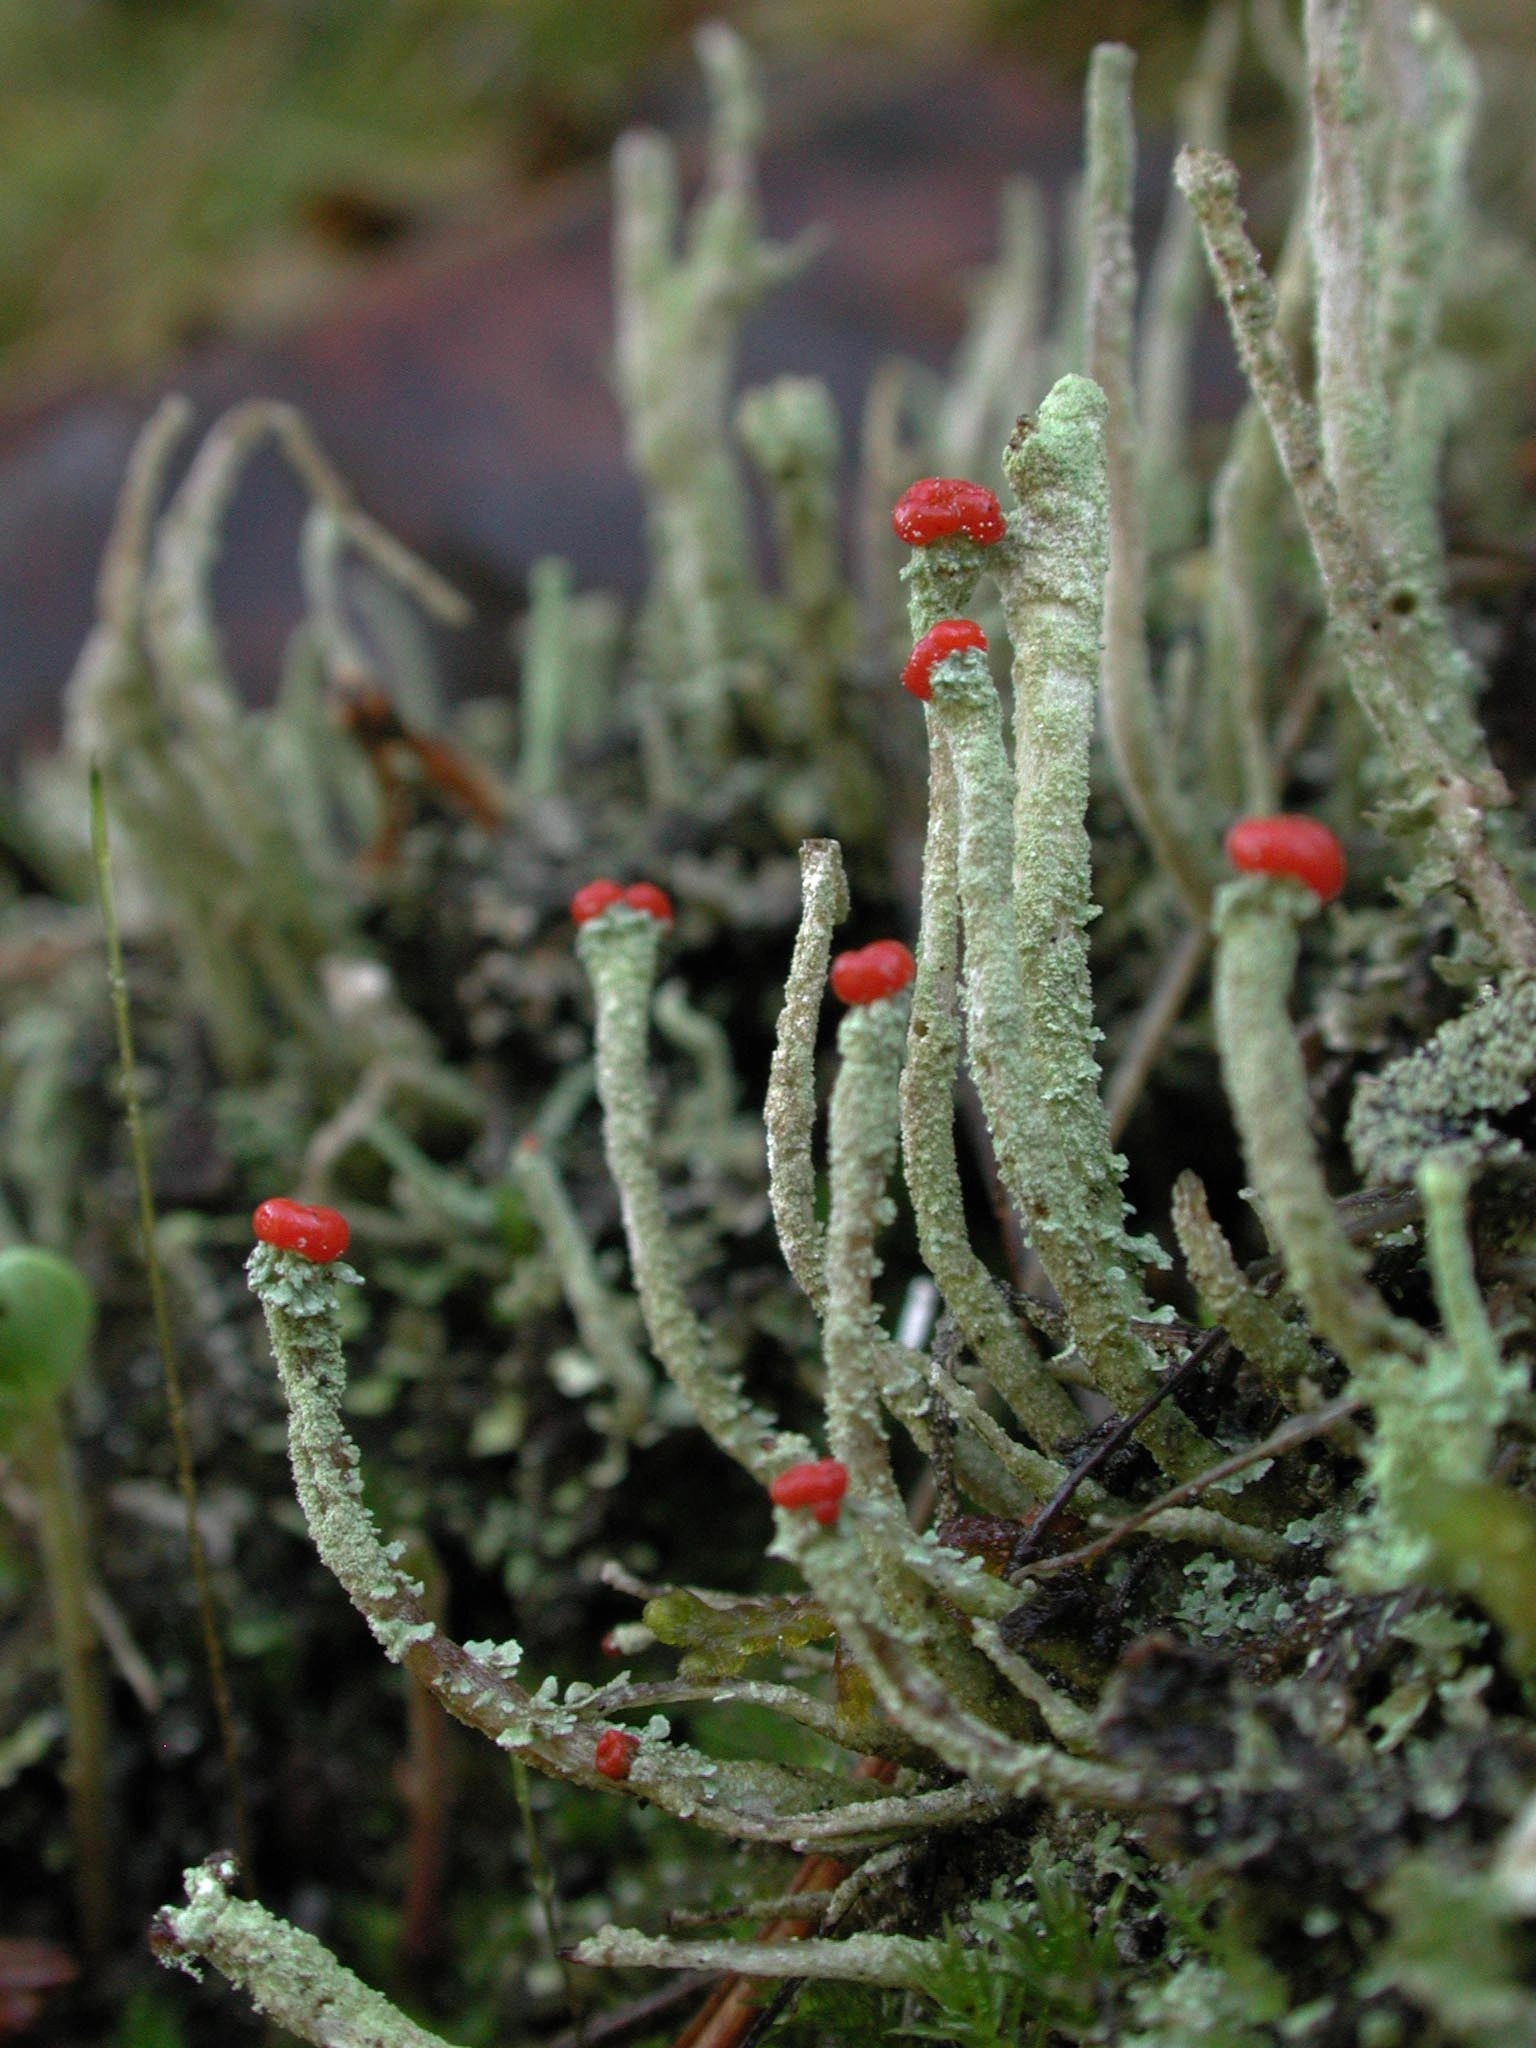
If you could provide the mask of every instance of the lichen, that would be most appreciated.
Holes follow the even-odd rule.
[[[445,618],[453,595],[369,523],[285,407],[243,407],[215,429],[156,518],[180,413],[162,415],[135,467],[94,640],[71,689],[72,744],[104,753],[141,899],[162,1088],[177,1111],[208,1030],[227,1180],[182,1223],[188,1300],[222,1307],[225,1381],[257,1412],[264,1381],[217,1280],[253,1175],[348,1202],[359,1270],[259,1248],[249,1263],[286,1402],[295,1494],[318,1556],[407,1681],[413,1741],[438,1707],[575,1798],[661,1814],[733,1843],[798,1848],[816,1905],[768,1915],[769,1939],[695,1942],[594,1925],[673,1891],[671,1864],[578,1902],[581,1960],[841,1981],[911,1995],[903,2023],[981,2048],[1025,2036],[1132,2043],[1515,2039],[1528,2021],[1529,1686],[1536,1675],[1527,1116],[1536,1044],[1536,931],[1454,622],[1436,514],[1452,253],[1475,234],[1464,185],[1471,77],[1455,36],[1430,13],[1310,0],[1299,50],[1277,8],[1253,12],[1308,124],[1305,189],[1273,287],[1243,227],[1233,168],[1214,153],[1240,25],[1223,7],[1202,44],[1178,182],[1137,335],[1129,51],[1105,45],[1090,65],[1086,198],[1055,333],[968,355],[960,386],[914,407],[872,404],[864,490],[892,494],[987,417],[1018,422],[991,472],[1016,502],[982,529],[907,546],[911,633],[964,617],[924,709],[896,689],[895,563],[869,544],[863,631],[837,532],[838,424],[825,390],[802,379],[732,391],[743,314],[806,253],[762,237],[754,160],[762,113],[746,48],[723,26],[700,38],[711,107],[701,197],[685,218],[670,146],[630,137],[618,152],[616,381],[646,504],[650,587],[597,686],[582,672],[604,631],[555,562],[534,576],[520,699],[451,711],[343,573],[354,555]],[[236,479],[269,436],[305,481],[304,634],[274,710],[246,713],[223,660],[209,583]],[[76,1145],[49,1146],[81,1044],[62,980],[0,1017],[0,1077],[18,1084],[0,1201],[93,1244],[106,1233]],[[380,2044],[424,2039],[295,1932],[234,1898],[222,1863],[163,1922],[169,1960],[204,1954],[313,2035],[355,2010]],[[1253,392],[1209,506],[1184,418],[1202,242]],[[1218,880],[1220,831],[1235,806],[1308,805],[1349,853],[1351,911],[1293,877]],[[862,992],[823,1030],[833,928],[845,917],[914,941],[912,987]],[[929,744],[919,916],[877,858],[903,790],[895,720]],[[598,1582],[644,1610],[609,1638],[636,1666],[597,1684],[580,1663]],[[450,1604],[428,1545],[382,1535],[436,1526],[477,1572]],[[826,1441],[837,1498],[763,1497]],[[569,939],[572,887],[643,869],[660,881],[624,886]],[[784,988],[763,1126],[745,1097],[777,983]],[[737,436],[766,487],[778,563],[759,562]],[[1162,1279],[1160,1190],[1195,1155],[1174,1199],[1184,1269]],[[502,1598],[562,1675],[525,1678]],[[1463,1011],[1432,955],[1498,978]],[[1348,1140],[1368,1189],[1345,1194],[1337,1109],[1353,1088]],[[1476,1959],[1469,2002],[1452,1993],[1458,1913]],[[459,1643],[448,1616],[473,1602],[480,1639]],[[1310,394],[1292,363],[1314,313]],[[1000,275],[1028,270],[1024,215]]]

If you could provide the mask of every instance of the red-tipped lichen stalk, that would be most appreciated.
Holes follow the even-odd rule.
[[[1284,1264],[1287,1281],[1304,1305],[1315,1331],[1355,1370],[1366,1370],[1385,1349],[1416,1355],[1422,1334],[1393,1315],[1367,1277],[1365,1256],[1340,1224],[1312,1134],[1311,1090],[1287,1004],[1299,952],[1299,925],[1343,887],[1343,853],[1330,831],[1308,819],[1243,820],[1228,836],[1228,851],[1244,872],[1217,892],[1214,1010],[1223,1078],[1240,1136],[1247,1173]]]
[[[913,551],[901,575],[907,586],[913,636],[918,640],[940,619],[962,614],[989,554],[1006,535],[1006,522],[995,494],[982,485],[960,478],[925,478],[911,485],[898,501],[892,513],[893,531]]]
[[[916,643],[902,671],[901,684],[909,693],[923,701],[930,701],[932,694],[932,672],[937,663],[964,649],[986,651],[988,643],[979,625],[967,618],[944,618],[935,622]]]

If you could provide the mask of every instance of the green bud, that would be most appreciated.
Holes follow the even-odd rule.
[[[77,1266],[50,1250],[15,1245],[0,1252],[0,1426],[36,1415],[63,1392],[85,1357],[95,1317],[94,1301]]]
[[[642,1619],[662,1643],[685,1652],[680,1668],[684,1678],[699,1681],[739,1674],[752,1660],[769,1655],[790,1655],[796,1648],[831,1637],[835,1627],[821,1603],[804,1595],[772,1596],[701,1596],[687,1589],[677,1587],[646,1602]]]

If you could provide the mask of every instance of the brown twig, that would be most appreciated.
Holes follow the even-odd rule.
[[[762,1987],[755,1980],[738,1974],[725,1977],[674,2043],[672,2048],[744,2048],[761,2035],[763,2020],[771,2020],[794,1993],[800,1980],[791,1979],[775,1994],[766,2011],[760,2002]],[[788,1889],[791,1894],[832,1892],[850,1873],[849,1866],[833,1856],[813,1854],[803,1858]],[[761,1943],[805,1939],[817,1923],[811,1918],[784,1916],[760,1928],[757,1938]],[[895,1777],[895,1766],[884,1759],[865,1756],[854,1766],[854,1777],[888,1784]]]
[[[1205,1490],[1260,1460],[1276,1457],[1344,1422],[1366,1404],[1361,1396],[1345,1396],[1311,1413],[1290,1418],[1266,1438],[1211,1466],[1207,1471],[1174,1488],[1120,1522],[1102,1536],[1079,1548],[1028,1564],[1028,1577],[1036,1580],[1097,1561],[1165,1510],[1187,1504]]]
[[[1158,1406],[1226,1346],[1226,1331],[1219,1326],[1205,1333],[1181,1364],[1166,1373],[1153,1393],[1127,1416],[1114,1423],[1078,1463],[1027,1526],[1013,1552],[1006,1576],[1011,1579],[1038,1554],[1047,1531],[1087,1478],[1128,1441]]]
[[[740,2048],[749,2028],[761,2011],[762,1986],[750,1977],[737,1974],[725,1978],[673,2044],[673,2048]],[[830,1856],[814,1855],[803,1859],[789,1888],[791,1893],[833,1890],[850,1873],[847,1865]],[[804,1939],[817,1923],[805,1917],[783,1917],[769,1922],[760,1929],[756,1939],[767,1942]]]
[[[650,2033],[656,2025],[694,1997],[702,1988],[721,1981],[719,1976],[692,1971],[606,2015],[589,2020],[580,2036],[574,2028],[567,2028],[547,2044],[545,2048],[616,2048],[638,2035]]]

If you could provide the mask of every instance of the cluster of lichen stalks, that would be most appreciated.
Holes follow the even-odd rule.
[[[1231,166],[1208,149],[1186,150],[1177,169],[1254,392],[1215,496],[1205,690],[1239,765],[1236,789],[1180,786],[1181,765],[1147,652],[1145,509],[1165,482],[1132,414],[1129,53],[1100,49],[1089,82],[1087,371],[1060,377],[1003,457],[1015,510],[966,485],[904,500],[915,695],[925,697],[931,774],[914,976],[853,977],[827,1119],[825,1217],[817,1204],[815,1047],[834,927],[848,907],[837,842],[810,840],[766,1107],[770,1199],[787,1266],[820,1321],[827,1458],[755,1405],[691,1298],[659,1166],[647,1038],[668,920],[651,885],[603,885],[581,905],[578,950],[592,987],[605,1144],[651,1349],[715,1444],[771,1490],[777,1555],[796,1566],[811,1596],[755,1624],[768,1648],[836,1636],[836,1691],[738,1677],[527,1688],[516,1643],[452,1641],[370,1518],[345,1422],[338,1289],[351,1269],[267,1242],[250,1264],[289,1404],[294,1481],[317,1548],[380,1642],[456,1718],[548,1773],[651,1803],[725,1836],[865,1859],[825,1908],[822,1938],[735,1948],[608,1930],[577,1951],[587,1963],[694,1965],[922,1987],[941,1946],[889,1928],[836,1935],[904,1844],[1022,1811],[1175,1818],[1179,1854],[1295,1794],[1279,1726],[1223,1694],[1230,1746],[1146,1734],[1149,1671],[1173,1713],[1191,1675],[1166,1643],[1114,1679],[1051,1668],[1046,1610],[1067,1527],[1099,1554],[1149,1536],[1261,1608],[1277,1583],[1323,1645],[1362,1596],[1439,1587],[1479,1603],[1517,1680],[1536,1675],[1536,1514],[1491,1474],[1495,1452],[1530,1422],[1525,1370],[1503,1354],[1477,1281],[1467,1215],[1472,1176],[1524,1156],[1498,1122],[1529,1090],[1536,934],[1488,822],[1504,794],[1472,715],[1470,668],[1450,634],[1434,518],[1439,308],[1456,233],[1470,74],[1444,23],[1387,9],[1368,28],[1390,54],[1394,97],[1372,102],[1361,8],[1311,0],[1303,65],[1313,129],[1307,196],[1276,295],[1244,233]],[[1371,1219],[1342,1215],[1326,1185],[1288,1003],[1302,927],[1335,888],[1329,841],[1270,824],[1284,780],[1260,652],[1283,477],[1322,582],[1336,680],[1363,713],[1386,811],[1422,886],[1452,889],[1461,945],[1491,982],[1475,1008],[1359,1092],[1350,1135],[1363,1174],[1408,1188],[1377,1231],[1420,1229],[1433,1304],[1412,1317],[1372,1282]],[[1142,1275],[1157,1245],[1131,1236],[1101,1086],[1088,964],[1090,740],[1101,715],[1125,801],[1189,918],[1174,1006],[1213,947],[1215,1033],[1251,1190],[1278,1259],[1263,1286],[1243,1273],[1192,1175],[1178,1185],[1174,1225],[1210,1329],[1196,1343],[1156,1311]],[[284,2023],[317,2040],[323,2013],[349,2015],[360,2039],[427,2040],[302,1934],[232,1894],[228,1860],[214,1860],[156,1925],[167,1959],[209,1958]],[[1397,1927],[1371,1981],[1336,1985],[1387,2029],[1410,1997],[1454,2037],[1513,2041],[1532,2010],[1511,1966],[1470,2021],[1423,1959],[1437,1873],[1425,1828],[1409,1849],[1360,1869],[1375,1927]],[[718,477],[675,489],[659,381],[640,459],[655,464],[655,650],[707,678],[723,666]],[[1048,1358],[971,1244],[954,1129],[962,1050],[1008,1196],[1060,1319]],[[749,1700],[889,1767],[881,1779],[714,1758],[673,1737],[660,1708],[702,1698]],[[1515,1771],[1501,1835],[1458,1870],[1461,1907],[1498,1941],[1533,1904],[1532,1828]],[[947,1314],[944,1343],[884,1326],[875,1285],[898,1151],[922,1257]],[[1173,1394],[1225,1345],[1245,1359],[1263,1429],[1217,1440]],[[1285,1986],[1224,1983],[1188,1953],[1168,1975],[1236,2026],[1284,2017]],[[892,1420],[933,1460],[944,1520],[918,1528],[895,1473]],[[1287,1469],[1302,1443],[1365,1475],[1348,1521]],[[992,581],[1012,647],[1012,750],[972,593]],[[1087,1428],[1084,1391],[1140,1446],[1141,1464],[1071,1459]],[[623,368],[641,424],[664,351],[635,332]],[[1299,389],[1287,344],[1311,296],[1316,400]],[[707,760],[724,697],[688,697],[693,758]],[[1220,826],[1238,810],[1250,821],[1231,844],[1245,875],[1219,880]],[[1305,1729],[1312,1761],[1334,1756],[1321,1689]],[[1176,2040],[1174,1999],[1141,2039]]]

